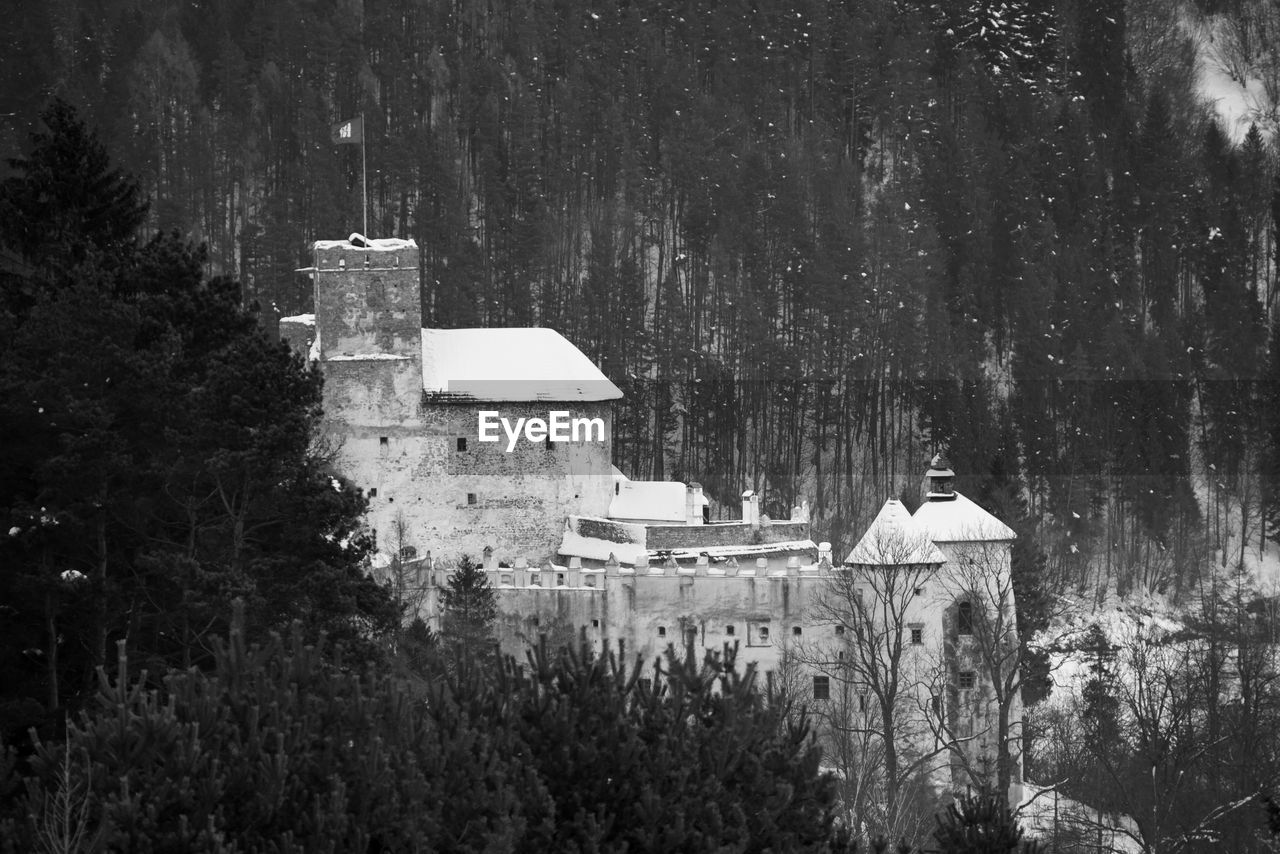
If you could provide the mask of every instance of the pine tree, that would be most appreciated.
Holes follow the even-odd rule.
[[[14,173],[0,185],[0,244],[8,255],[21,261],[3,289],[4,301],[0,306],[19,314],[32,305],[39,286],[33,279],[64,284],[71,271],[89,262],[109,273],[119,273],[136,249],[137,231],[145,219],[149,206],[136,181],[113,166],[105,146],[68,103],[58,98],[40,115],[44,128],[32,134],[30,155],[9,159],[8,164]]]
[[[311,445],[320,415],[320,378],[282,344],[264,337],[255,310],[244,305],[238,285],[227,279],[204,280],[205,253],[168,232],[139,247],[132,233],[145,209],[134,182],[111,167],[100,144],[65,104],[55,104],[18,172],[0,185],[0,209],[25,212],[40,243],[24,245],[25,233],[6,222],[0,244],[26,289],[0,313],[0,519],[8,536],[0,539],[0,597],[14,612],[0,648],[0,698],[37,698],[47,712],[76,703],[106,660],[111,639],[128,635],[155,674],[170,665],[208,664],[208,633],[225,628],[225,601],[235,595],[247,599],[249,627],[255,633],[299,619],[314,638],[322,632],[366,645],[399,623],[387,593],[361,571],[369,543],[356,532],[365,504],[357,491],[325,472]],[[66,188],[58,164],[79,168],[84,186]],[[36,721],[12,722],[19,732]]]
[[[966,794],[949,806],[944,816],[937,817],[938,827],[934,834],[941,854],[1004,854],[1018,850],[1023,854],[1038,854],[1040,848],[1037,842],[1023,842],[1023,833],[1007,806],[995,797]]]
[[[464,555],[459,561],[457,568],[449,577],[447,587],[441,592],[442,625],[441,636],[446,642],[453,643],[470,652],[482,655],[490,651],[493,640],[493,625],[497,617],[496,595],[489,583],[483,566]]]

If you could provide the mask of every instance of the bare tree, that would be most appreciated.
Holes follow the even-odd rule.
[[[1212,736],[1211,711],[1219,698],[1208,695],[1209,669],[1216,667],[1202,638],[1156,626],[1150,619],[1136,618],[1117,640],[1113,663],[1091,682],[1073,710],[1081,725],[1087,761],[1076,770],[1075,788],[1100,805],[1095,819],[1084,813],[1075,817],[1076,825],[1125,837],[1147,854],[1175,854],[1203,849],[1208,842],[1220,838],[1222,820],[1256,798],[1257,792],[1225,794],[1208,785],[1214,753],[1223,739]]]
[[[1022,781],[1023,723],[1022,689],[1035,649],[1030,630],[1020,634],[1010,547],[1007,541],[983,539],[975,535],[971,540],[952,544],[953,558],[939,574],[941,588],[951,602],[946,625],[948,663],[957,671],[974,671],[974,699],[970,706],[986,706],[987,731],[974,735],[995,754],[989,764],[971,751],[964,751],[956,758],[968,771],[975,786],[991,789],[990,765],[994,765],[994,792],[1006,802],[1013,785]],[[1062,601],[1045,598],[1037,601],[1038,621],[1047,624],[1063,610]]]
[[[936,739],[937,727],[927,719],[940,693],[937,648],[924,642],[931,608],[926,594],[944,557],[918,530],[899,501],[890,501],[842,568],[833,570],[824,590],[808,605],[811,623],[832,627],[825,639],[797,644],[796,655],[826,688],[814,703],[847,791],[865,817],[872,817],[870,831],[908,837],[916,835],[917,798],[927,795],[929,778],[950,746]]]

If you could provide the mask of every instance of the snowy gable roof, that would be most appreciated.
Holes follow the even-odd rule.
[[[913,519],[901,502],[891,498],[885,504],[864,535],[845,560],[845,564],[876,566],[923,564],[940,564],[946,561],[945,556],[932,542],[927,531]]]
[[[608,517],[615,519],[633,519],[638,520],[684,522],[687,516],[686,505],[686,485],[681,482],[655,481],[631,481],[616,481],[616,493],[609,506]]]
[[[934,542],[976,542],[1014,540],[1016,536],[1012,529],[960,493],[954,492],[954,498],[927,501],[916,510],[913,520],[925,530]]]
[[[423,385],[425,391],[447,398],[495,401],[602,401],[622,398],[622,393],[583,353],[555,330],[544,328],[475,328],[471,329],[422,329]]]

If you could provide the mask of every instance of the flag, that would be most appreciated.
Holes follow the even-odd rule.
[[[331,138],[333,144],[361,144],[363,140],[363,121],[361,116],[332,125]]]

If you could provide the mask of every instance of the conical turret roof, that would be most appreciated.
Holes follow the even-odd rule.
[[[878,566],[921,564],[940,564],[946,562],[946,557],[932,542],[927,531],[913,519],[899,499],[889,499],[885,504],[864,535],[845,560],[846,564]]]
[[[928,500],[917,509],[913,518],[932,542],[980,542],[1013,540],[1017,537],[1011,528],[960,493],[954,492],[945,500]]]

